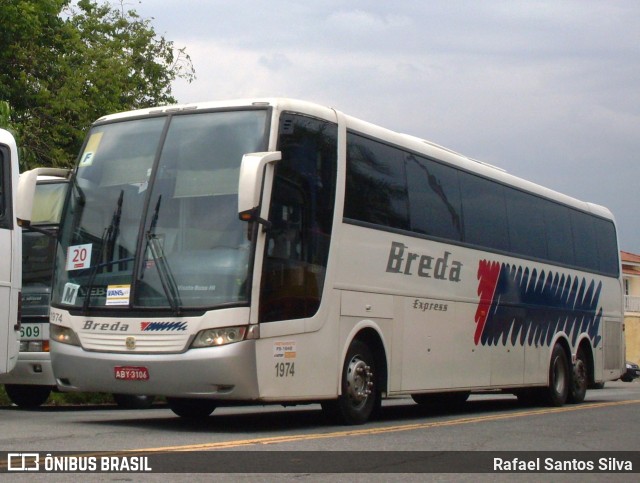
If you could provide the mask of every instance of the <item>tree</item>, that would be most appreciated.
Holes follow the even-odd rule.
[[[0,99],[8,101],[12,108],[11,119],[18,136],[18,142],[31,154],[28,165],[69,166],[77,154],[87,128],[96,118],[109,113],[177,102],[171,92],[171,83],[179,77],[190,82],[196,77],[191,61],[185,50],[175,48],[174,43],[157,34],[149,20],[140,18],[134,10],[125,10],[124,3],[113,4],[105,1],[81,0],[74,4],[67,0],[10,0],[0,10]]]
[[[4,129],[10,132],[15,138],[17,134],[11,121],[11,108],[8,102],[0,101],[0,128]],[[22,167],[22,160],[34,159],[29,151],[22,146],[18,145],[18,157]]]

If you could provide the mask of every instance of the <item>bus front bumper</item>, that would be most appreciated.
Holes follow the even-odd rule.
[[[65,391],[102,392],[122,394],[138,394],[177,397],[206,398],[229,400],[255,400],[260,397],[257,379],[255,341],[250,340],[218,347],[193,349],[177,354],[155,354],[109,353],[84,351],[81,347],[51,341],[51,359],[58,386]],[[120,379],[124,373],[133,375],[133,379]]]

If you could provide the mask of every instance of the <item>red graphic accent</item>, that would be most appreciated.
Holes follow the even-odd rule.
[[[476,312],[475,321],[477,325],[474,337],[474,342],[477,346],[485,326],[496,288],[500,272],[501,266],[500,262],[490,262],[486,260],[480,260],[477,275],[479,282],[477,291],[480,298]]]
[[[142,331],[144,331],[147,327],[148,325],[149,327],[150,322],[141,322],[140,325]]]

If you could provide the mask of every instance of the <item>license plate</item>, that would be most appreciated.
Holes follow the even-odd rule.
[[[138,381],[145,381],[149,379],[149,373],[147,367],[133,366],[115,366],[114,371],[115,379],[121,380]]]

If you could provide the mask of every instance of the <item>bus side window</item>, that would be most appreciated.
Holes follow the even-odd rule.
[[[8,202],[8,198],[10,195],[9,184],[11,180],[9,162],[10,158],[8,150],[4,146],[0,146],[0,228],[11,228],[11,215],[8,209],[7,211]]]

